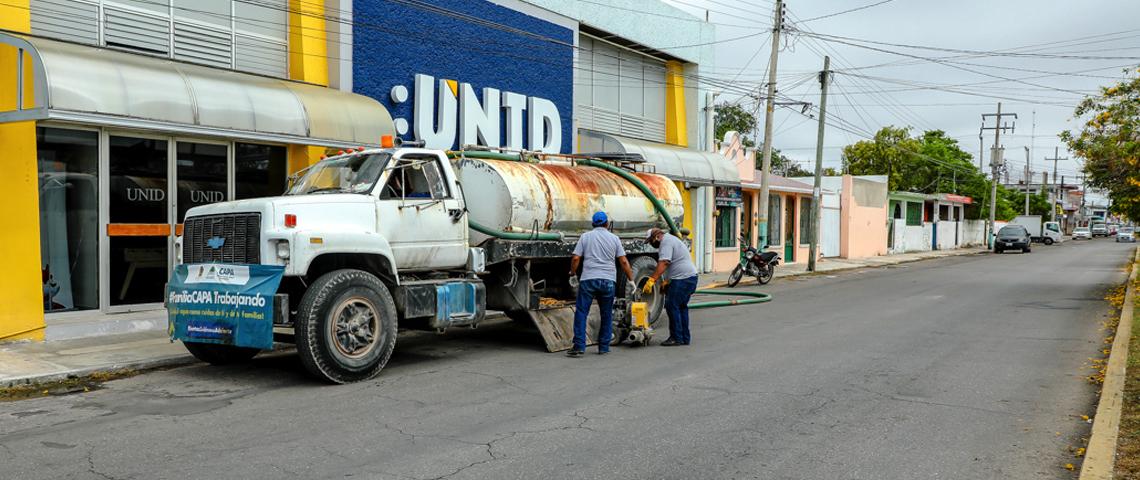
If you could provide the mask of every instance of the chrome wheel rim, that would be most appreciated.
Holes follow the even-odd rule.
[[[329,326],[332,342],[340,354],[350,358],[358,358],[366,356],[376,347],[379,330],[379,319],[378,310],[372,302],[362,297],[350,297],[340,302],[332,311]]]

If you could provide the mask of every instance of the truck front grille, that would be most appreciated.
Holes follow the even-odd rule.
[[[241,213],[239,214],[211,215],[187,218],[184,227],[182,249],[184,263],[220,263],[251,264],[260,263],[260,213]]]

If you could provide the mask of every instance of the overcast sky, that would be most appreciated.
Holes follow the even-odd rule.
[[[829,98],[828,116],[855,133],[829,127],[825,139],[824,166],[839,166],[840,147],[855,142],[884,125],[913,126],[917,131],[940,128],[959,141],[963,149],[977,156],[981,114],[995,112],[998,100],[1003,102],[1003,112],[1018,113],[1015,133],[1002,135],[1010,170],[1024,171],[1026,147],[1033,145],[1032,170],[1042,172],[1055,146],[1061,146],[1061,157],[1069,156],[1056,135],[1077,125],[1072,120],[1073,105],[1085,94],[1121,78],[1124,65],[1140,65],[1140,2],[1128,0],[1080,2],[1012,0],[893,0],[861,10],[812,21],[808,19],[876,3],[882,0],[794,1],[787,2],[791,25],[814,33],[896,44],[863,44],[874,48],[919,57],[941,59],[938,63],[792,34],[780,53],[777,84],[782,96],[819,104],[819,84],[814,75],[822,68],[822,51],[832,56],[832,69],[837,71]],[[728,40],[770,30],[773,3],[765,0],[665,0],[675,6],[703,18],[717,24],[716,67],[701,74],[720,81],[734,80],[718,100],[754,105],[754,101],[739,94],[743,88],[759,89],[764,81],[770,47],[767,32],[734,41]],[[774,146],[805,165],[814,161],[816,123],[791,108],[777,109]],[[1128,57],[1111,59],[1089,59],[980,55],[903,47],[898,44],[968,50],[997,51],[1067,56]],[[1071,180],[1080,169],[1079,162],[1060,161],[1059,174]],[[985,132],[986,157],[993,140],[993,130]],[[893,65],[858,69],[885,63]]]

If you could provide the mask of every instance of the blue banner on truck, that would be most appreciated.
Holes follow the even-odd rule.
[[[177,266],[169,283],[166,300],[171,338],[188,342],[211,343],[263,349],[271,349],[273,341],[273,300],[282,278],[284,267],[265,265],[182,264]]]

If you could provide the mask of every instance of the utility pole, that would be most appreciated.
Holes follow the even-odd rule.
[[[987,226],[987,245],[992,248],[992,241],[994,233],[994,225],[996,213],[996,206],[997,184],[999,180],[999,174],[1003,161],[1003,150],[1000,143],[1000,133],[1007,128],[1011,133],[1015,130],[1013,125],[1003,125],[1002,120],[1003,116],[1011,116],[1016,120],[1018,114],[1012,113],[1003,114],[1001,111],[1001,102],[997,103],[997,113],[993,114],[982,114],[982,119],[983,123],[982,130],[987,130],[991,129],[995,131],[994,144],[991,153],[991,161],[992,177],[989,216]],[[992,127],[984,127],[986,117],[995,117],[995,125]]]
[[[1024,214],[1029,216],[1030,210],[1030,188],[1029,190],[1031,176],[1032,176],[1030,168],[1030,147],[1025,147],[1026,154],[1025,181],[1025,197]]]
[[[760,196],[758,204],[758,227],[760,235],[760,249],[766,248],[771,241],[768,237],[768,220],[772,141],[774,117],[774,107],[776,88],[776,76],[780,38],[782,30],[784,7],[783,0],[777,0],[775,4],[775,11],[770,58],[770,64],[767,88],[765,120],[765,132],[762,153],[762,167]]]
[[[821,191],[821,181],[823,152],[828,85],[830,72],[829,67],[830,60],[829,56],[825,56],[823,69],[820,73],[819,78],[821,89],[820,109],[817,136],[815,171],[812,206],[810,225],[810,244],[808,264],[808,271],[816,272],[816,263],[819,249],[821,205],[822,198]]]
[[[1056,200],[1055,189],[1053,188],[1053,184],[1050,184],[1050,195],[1049,195],[1051,206],[1050,220],[1055,222],[1056,210],[1056,205],[1055,207]],[[1054,164],[1053,173],[1054,184],[1057,178],[1057,166],[1059,160],[1068,160],[1068,157],[1062,158],[1059,157],[1059,147],[1055,147],[1055,152],[1053,158],[1046,158],[1046,160],[1053,160]]]

